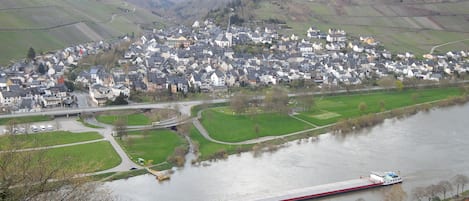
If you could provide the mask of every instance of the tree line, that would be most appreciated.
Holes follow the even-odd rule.
[[[289,114],[291,111],[290,106],[289,108],[290,100],[287,90],[279,87],[273,87],[261,95],[255,94],[250,94],[244,91],[239,92],[234,94],[230,99],[230,107],[235,114],[256,114],[260,109],[264,112],[277,112],[285,114]],[[308,111],[312,110],[315,102],[312,95],[305,94],[297,97],[296,100],[296,106],[304,111]]]
[[[417,200],[422,201],[426,199],[429,201],[445,200],[450,193],[455,193],[453,197],[459,197],[460,193],[464,192],[465,188],[465,185],[469,183],[469,178],[465,175],[459,174],[454,176],[451,181],[443,180],[435,184],[431,184],[425,187],[415,187],[412,191],[413,198]]]

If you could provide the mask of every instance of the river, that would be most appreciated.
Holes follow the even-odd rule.
[[[144,175],[122,180],[113,181],[105,184],[116,196],[123,200],[175,200],[179,201],[190,200],[245,200],[275,192],[357,178],[368,175],[370,171],[384,171],[391,170],[400,171],[404,179],[402,187],[407,193],[410,201],[412,189],[417,186],[425,186],[444,180],[450,180],[455,174],[464,174],[469,176],[469,160],[466,155],[469,151],[469,103],[464,106],[457,106],[441,109],[434,109],[428,112],[421,112],[408,118],[387,120],[382,124],[367,130],[345,136],[326,134],[320,136],[318,140],[296,141],[288,143],[286,147],[272,153],[264,153],[260,156],[254,156],[251,152],[230,156],[228,159],[209,163],[203,166],[188,166],[176,170],[169,181],[160,183],[152,176]],[[361,198],[368,200],[382,200],[384,192],[391,188],[385,187],[331,197],[321,200],[354,200]]]

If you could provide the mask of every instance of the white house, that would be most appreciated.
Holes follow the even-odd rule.
[[[224,73],[219,70],[216,70],[216,71],[212,73],[210,77],[210,82],[211,80],[212,85],[217,87],[220,86],[225,86],[225,81],[226,77]]]

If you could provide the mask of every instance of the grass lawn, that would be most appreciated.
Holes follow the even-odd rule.
[[[312,126],[284,114],[274,113],[265,113],[253,115],[233,115],[224,113],[222,108],[212,108],[203,112],[201,122],[210,134],[212,138],[222,141],[229,142],[239,142],[265,136],[277,136],[312,128]]]
[[[16,120],[18,124],[26,123],[39,122],[46,121],[50,121],[54,119],[49,116],[28,116],[30,117],[26,117],[8,118],[0,118],[0,125],[5,125],[11,120]]]
[[[215,154],[218,152],[222,151],[226,151],[227,154],[231,154],[236,153],[241,150],[250,150],[252,146],[253,145],[228,145],[215,143],[208,140],[203,137],[197,129],[193,126],[190,131],[190,138],[196,143],[198,143],[199,147],[199,160],[206,160],[210,158]]]
[[[381,92],[369,94],[344,95],[320,98],[316,98],[316,105],[314,110],[310,112],[303,112],[296,116],[317,125],[325,125],[334,123],[341,119],[356,117],[364,114],[381,112],[380,102],[384,101],[384,110],[390,110],[407,106],[444,99],[453,96],[457,96],[461,94],[458,88],[437,88],[435,89],[425,89],[417,90],[413,89],[400,92],[395,91],[389,92]],[[358,106],[361,102],[365,102],[368,108],[363,113],[359,110]],[[414,101],[414,96],[417,96]]]
[[[92,172],[99,171],[111,168],[116,166],[120,164],[121,160],[110,143],[105,141],[93,143],[73,146],[58,148],[50,149],[45,152],[46,156],[51,158],[59,162],[63,159],[66,158],[71,160],[71,162],[65,165],[71,168],[78,168],[86,172]]]
[[[118,117],[124,117],[122,118],[127,119],[127,125],[130,126],[149,125],[152,123],[150,119],[146,116],[143,114],[140,113],[136,114],[132,114],[119,116],[117,115],[99,115],[96,117],[97,121],[103,123],[107,124],[112,125],[120,118]]]
[[[175,133],[169,130],[152,130],[148,132],[147,136],[143,135],[145,131],[130,132],[127,139],[123,140],[117,139],[119,143],[124,149],[132,160],[136,161],[138,157],[147,160],[153,160],[153,164],[161,163],[166,161],[168,156],[169,156],[173,153],[175,148],[183,144],[185,140]]]
[[[0,150],[5,150],[9,148],[9,144],[11,144],[12,140],[19,143],[16,149],[20,149],[38,147],[66,144],[93,140],[100,139],[103,137],[96,132],[73,133],[66,131],[56,131],[54,132],[40,133],[32,134],[28,134],[5,136],[0,137]]]

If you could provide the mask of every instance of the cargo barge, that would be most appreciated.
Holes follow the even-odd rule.
[[[269,196],[265,198],[255,199],[257,201],[293,201],[306,200],[324,197],[334,195],[355,191],[378,187],[391,185],[399,183],[403,181],[400,176],[393,172],[372,172],[369,177],[344,181],[333,183],[315,186],[299,189],[292,190],[277,194]]]

